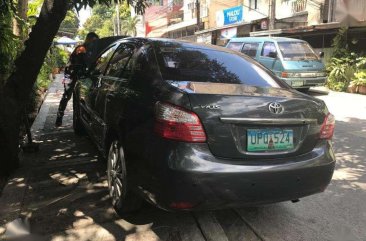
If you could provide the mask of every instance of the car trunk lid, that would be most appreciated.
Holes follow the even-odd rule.
[[[187,92],[191,103],[192,109],[199,117],[205,129],[207,136],[207,141],[211,151],[215,156],[227,158],[265,157],[270,158],[282,155],[290,156],[308,152],[312,150],[316,144],[314,141],[318,136],[324,117],[322,102],[292,90],[277,88],[262,88],[237,84],[205,83],[191,82],[180,88]],[[271,142],[269,138],[273,138],[272,143],[276,141],[277,149],[261,150],[254,150],[250,144],[248,135],[252,135],[254,133],[261,133],[267,136],[267,140],[260,139],[259,143],[255,143],[263,146]],[[270,111],[269,106],[272,102],[281,105],[283,109],[277,114]],[[293,142],[282,145],[276,138],[291,138]],[[277,132],[280,136],[276,137]]]

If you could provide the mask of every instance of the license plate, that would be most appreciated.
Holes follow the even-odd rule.
[[[247,152],[274,151],[280,151],[289,150],[294,148],[293,141],[293,130],[287,129],[247,129]]]

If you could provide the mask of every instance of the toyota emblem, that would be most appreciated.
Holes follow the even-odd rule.
[[[276,102],[273,102],[269,104],[269,108],[268,106],[270,112],[276,114],[280,114],[282,113],[284,109],[282,105],[280,103]]]

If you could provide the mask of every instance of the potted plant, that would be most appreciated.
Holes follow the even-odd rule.
[[[353,81],[348,85],[347,90],[347,92],[350,93],[357,93],[358,86],[353,83]]]
[[[357,92],[361,94],[366,94],[366,69],[361,69],[355,73],[353,80],[351,83],[354,86],[356,86]]]

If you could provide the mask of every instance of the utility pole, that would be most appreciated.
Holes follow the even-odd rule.
[[[197,30],[200,30],[200,4],[199,0],[197,0],[195,1],[196,9],[197,25]]]
[[[276,9],[276,0],[270,0],[269,18],[269,30],[271,30],[275,29],[275,25]]]

